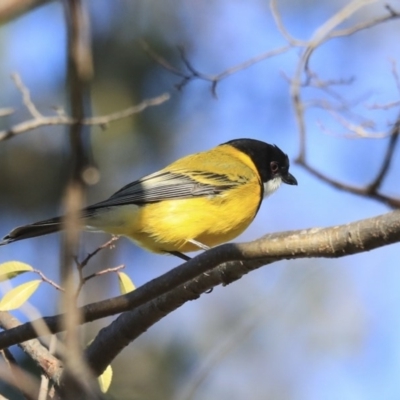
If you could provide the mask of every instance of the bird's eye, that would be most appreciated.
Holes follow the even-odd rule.
[[[277,162],[274,161],[270,163],[270,166],[271,172],[275,173],[278,172],[279,168],[279,166]]]

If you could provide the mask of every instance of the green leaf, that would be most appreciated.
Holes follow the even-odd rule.
[[[103,373],[103,374],[98,377],[99,387],[100,385],[100,390],[104,393],[106,393],[111,385],[113,374],[112,368],[109,364]]]
[[[30,265],[17,261],[9,261],[0,265],[0,281],[3,281],[11,279],[21,274],[26,272],[33,271],[33,269]]]
[[[118,272],[119,283],[120,289],[121,294],[125,294],[134,290],[135,290],[135,286],[129,276],[122,272]]]
[[[0,303],[0,311],[8,311],[16,309],[22,306],[31,296],[36,290],[42,282],[41,280],[33,280],[20,285],[7,292],[1,300]]]

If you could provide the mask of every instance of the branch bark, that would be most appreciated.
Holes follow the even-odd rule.
[[[360,221],[345,225],[329,228],[271,234],[251,243],[233,245],[238,252],[238,258],[251,261],[228,263],[214,269],[162,295],[147,303],[121,315],[108,326],[102,329],[86,351],[88,363],[96,375],[100,375],[122,349],[161,319],[188,301],[196,299],[211,288],[220,284],[227,284],[239,279],[250,271],[279,260],[309,257],[320,257],[335,258],[367,251],[388,244],[393,241],[400,241],[400,211],[378,217]]]
[[[369,251],[387,245],[400,242],[400,209],[383,215],[342,225],[325,228],[317,228],[269,234],[253,242],[238,244],[225,244],[207,251],[133,291],[125,295],[86,305],[80,309],[83,323],[131,310],[134,316],[144,312],[147,317],[141,323],[139,330],[132,333],[135,337],[139,335],[155,322],[187,301],[194,299],[211,288],[220,284],[226,285],[240,278],[252,270],[279,260],[305,258],[336,258]],[[0,333],[0,349],[37,337],[34,327],[36,320],[13,329]],[[62,328],[62,315],[42,318],[51,333],[61,332]],[[111,329],[115,329],[115,324],[111,327],[102,330],[101,335],[105,335]],[[242,261],[227,265],[220,265],[230,261]],[[123,343],[129,342],[134,339],[130,335]],[[91,346],[96,346],[100,339],[96,339]],[[116,343],[120,339],[119,335],[113,338]],[[106,353],[104,346],[100,352]],[[151,309],[155,310],[153,314],[149,313]],[[96,374],[102,368],[96,368]],[[89,363],[93,366],[91,358]]]
[[[36,363],[45,374],[50,378],[54,376],[56,371],[60,371],[63,367],[61,362],[49,352],[49,350],[40,343],[39,340],[34,339],[21,343],[20,346],[24,352],[28,354],[32,360]],[[1,310],[0,315],[0,324],[1,328],[7,330],[12,329],[16,327],[21,326],[21,322],[9,313]]]
[[[89,133],[86,128],[78,122],[69,126],[70,160],[71,177],[66,188],[64,199],[66,207],[65,230],[61,266],[62,285],[65,289],[62,298],[62,306],[66,310],[62,323],[66,331],[65,340],[65,345],[68,351],[63,354],[64,370],[58,382],[58,391],[62,398],[71,399],[95,399],[102,398],[98,386],[86,365],[82,356],[82,347],[77,328],[80,323],[80,314],[76,304],[74,275],[74,256],[77,250],[81,225],[79,213],[83,205],[86,191],[86,182],[84,178],[84,171],[90,167],[90,160],[87,141]],[[89,85],[93,74],[93,68],[89,28],[89,22],[83,0],[64,0],[64,3],[68,42],[67,48],[68,52],[68,91],[70,108],[72,117],[79,121],[84,118],[90,107],[90,89]]]

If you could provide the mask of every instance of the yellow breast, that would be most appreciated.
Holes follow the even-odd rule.
[[[236,186],[213,196],[166,200],[140,205],[117,206],[96,217],[96,221],[90,225],[114,234],[127,236],[141,246],[151,251],[159,253],[177,251],[182,253],[200,250],[187,240],[195,240],[210,247],[232,240],[244,231],[254,219],[260,205],[262,197],[262,187],[256,170],[249,157],[233,148],[229,148],[224,152],[218,154],[218,166],[213,159],[202,160],[201,164],[211,172],[225,174],[233,181],[238,182]],[[182,159],[168,167],[169,170],[182,170]],[[185,168],[191,167],[186,159]],[[199,160],[191,160],[198,166]],[[236,169],[232,159],[238,163]],[[196,170],[195,166],[191,169]]]

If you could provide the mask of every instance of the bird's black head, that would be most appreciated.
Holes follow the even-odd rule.
[[[254,163],[257,169],[261,179],[264,184],[277,178],[279,178],[285,183],[291,185],[297,185],[297,180],[293,175],[289,173],[289,165],[290,167],[288,156],[279,149],[276,145],[272,145],[255,139],[235,139],[228,142],[224,143],[230,145],[248,155]]]

